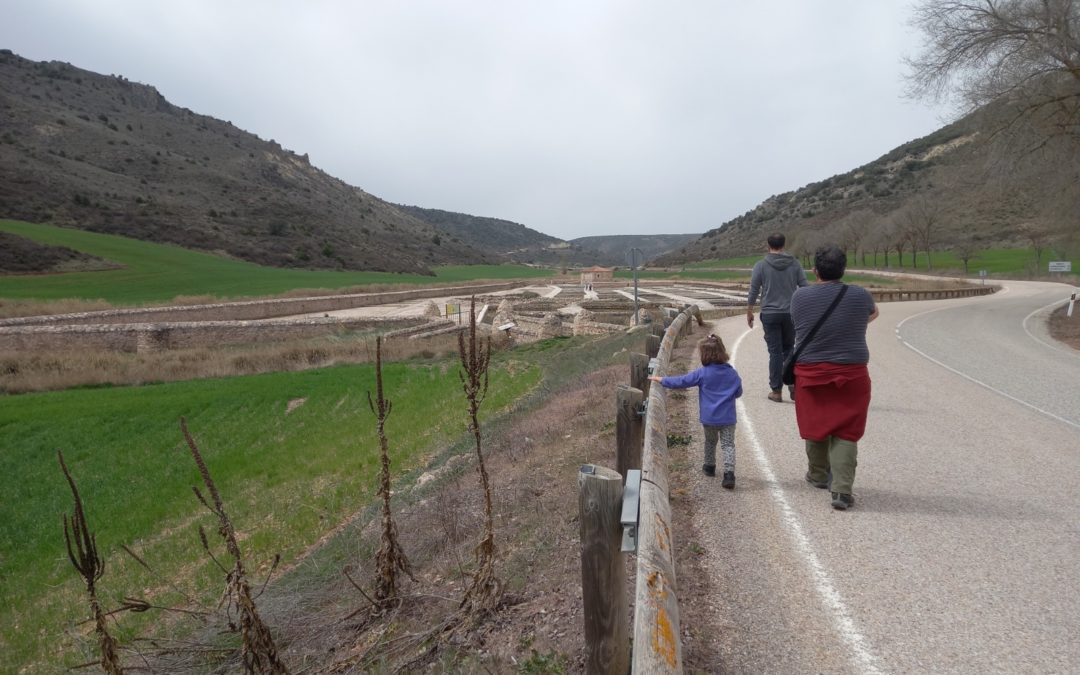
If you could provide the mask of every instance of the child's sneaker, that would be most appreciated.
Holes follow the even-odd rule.
[[[735,485],[735,475],[733,471],[725,471],[723,475],[722,482],[722,487],[728,489],[733,489]]]
[[[704,474],[708,476],[716,476],[716,469],[715,465],[705,464],[702,467]]]

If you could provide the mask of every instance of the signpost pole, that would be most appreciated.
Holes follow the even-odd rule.
[[[634,297],[634,325],[639,325],[639,319],[638,279],[637,272],[639,266],[643,260],[644,255],[641,249],[635,247],[630,249],[627,254],[628,261],[633,271]]]

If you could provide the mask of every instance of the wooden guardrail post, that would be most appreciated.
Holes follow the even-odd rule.
[[[646,344],[645,351],[648,358],[655,358],[659,352],[662,340],[661,337],[654,335],[646,335]]]
[[[639,412],[644,401],[644,394],[642,390],[619,384],[616,397],[616,471],[625,478],[629,469],[641,469],[644,438],[644,421]]]
[[[647,354],[631,352],[629,356],[630,368],[630,386],[647,393],[650,382],[648,379],[648,362],[650,357]]]
[[[583,465],[579,473],[579,513],[581,548],[583,613],[586,648],[586,673],[624,675],[630,671],[630,649],[625,569],[621,551],[622,527],[620,521],[622,494],[622,476],[610,469],[594,465]]]

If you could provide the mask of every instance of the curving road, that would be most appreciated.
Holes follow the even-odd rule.
[[[1080,353],[1049,341],[1039,317],[1067,299],[1072,288],[1061,284],[1008,282],[1003,292],[977,299],[880,304],[881,316],[869,329],[873,394],[868,431],[860,446],[855,509],[842,513],[829,508],[828,493],[804,483],[805,458],[795,425],[793,404],[767,401],[767,357],[760,327],[749,332],[742,317],[715,322],[713,330],[723,337],[745,382],[738,431],[737,488],[732,492],[719,489],[717,481],[695,473],[690,486],[695,531],[685,534],[703,548],[711,585],[708,595],[679,601],[705,604],[720,638],[715,653],[694,656],[709,672],[840,673],[1080,673],[1080,392]],[[689,651],[708,628],[688,625]],[[690,457],[701,450],[699,432]]]

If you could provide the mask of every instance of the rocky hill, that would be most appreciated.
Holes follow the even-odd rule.
[[[635,247],[642,250],[646,261],[672,251],[697,238],[698,234],[654,235],[605,235],[582,237],[565,241],[542,233],[515,222],[495,218],[475,216],[413,206],[397,205],[400,209],[459,239],[467,245],[525,264],[564,265],[590,265],[627,266],[626,254],[629,249]]]
[[[644,260],[649,261],[678,249],[686,244],[699,238],[700,234],[662,234],[658,235],[615,235],[582,237],[571,241],[584,249],[598,251],[598,263],[611,266],[628,266],[627,253],[632,248],[639,248],[644,255]]]
[[[414,206],[398,205],[399,209],[431,225],[470,246],[515,262],[531,264],[556,264],[561,258],[573,262],[585,262],[595,264],[596,253],[576,250],[572,244],[511,221],[489,217],[484,217]]]
[[[431,264],[499,263],[500,257],[466,244],[463,240],[312,166],[307,156],[262,139],[229,123],[170,104],[153,87],[128,81],[121,76],[103,76],[59,62],[34,62],[0,49],[0,217],[58,224],[225,254],[264,265],[429,273]]]
[[[1079,246],[1074,204],[1080,203],[1080,149],[1076,127],[1063,127],[1052,119],[1034,120],[1021,118],[1014,102],[999,102],[977,111],[925,137],[910,141],[862,167],[771,197],[749,211],[709,231],[700,238],[654,262],[668,265],[760,253],[769,232],[786,232],[791,252],[806,253],[827,239],[868,255],[905,250],[910,257],[911,248],[967,252],[999,246],[1050,246],[1065,251]]]

